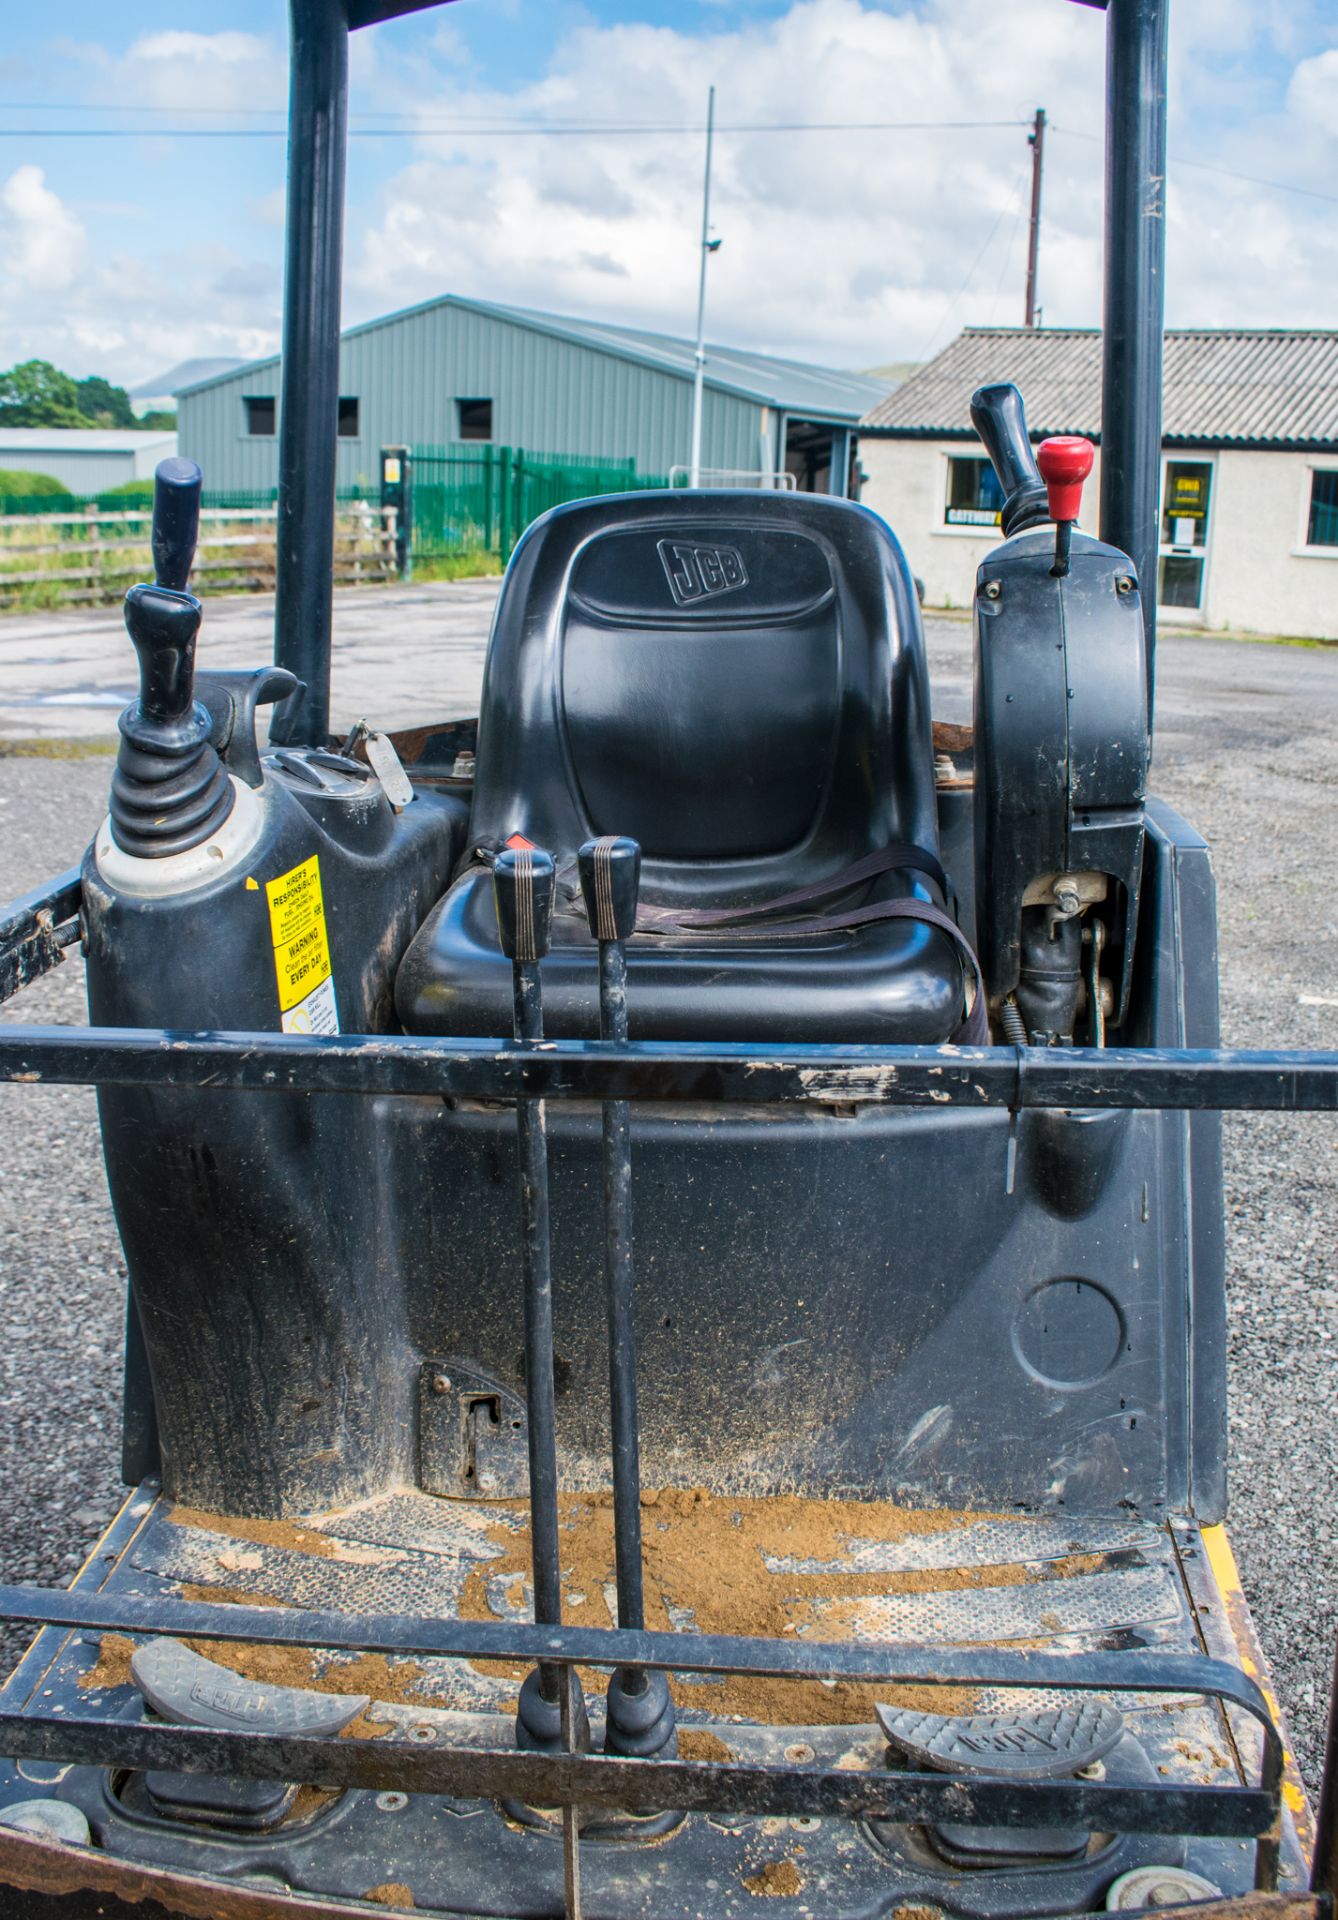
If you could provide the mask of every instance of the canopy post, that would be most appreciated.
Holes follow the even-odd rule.
[[[276,567],[275,661],[303,681],[303,689],[275,709],[270,738],[289,744],[325,744],[328,737],[340,335],[340,306],[347,127],[348,23],[341,0],[290,0],[291,48],[285,286],[282,350]]]
[[[1165,232],[1166,111],[1168,0],[1111,0],[1107,10],[1105,267],[1104,272],[1102,451],[1100,498],[1101,537],[1130,555],[1140,584],[1146,638],[1148,721],[1151,728],[1156,632],[1158,531],[1160,498]]]

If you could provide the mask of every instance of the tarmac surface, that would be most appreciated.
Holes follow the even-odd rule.
[[[1338,1604],[1338,1283],[1329,1252],[1338,1241],[1338,1126],[1332,1116],[1228,1116],[1226,1134],[1231,1389],[1232,1540],[1308,1783],[1317,1788]],[[1160,643],[1155,787],[1213,843],[1219,893],[1224,1044],[1338,1047],[1338,834],[1338,652],[1169,632]],[[0,1579],[67,1580],[118,1503],[119,1367],[125,1275],[103,1178],[93,1095],[87,1089],[0,1087],[0,1446]],[[115,713],[132,686],[127,645],[116,612],[0,619],[0,901],[60,872],[78,858],[105,808]],[[387,728],[475,711],[495,581],[344,593],[337,597],[334,716],[342,724],[364,715]],[[206,619],[202,664],[257,665],[269,657],[272,601],[221,600]],[[970,628],[961,620],[927,620],[937,717],[970,718]],[[83,1022],[82,967],[77,957],[0,1010],[4,1021]]]

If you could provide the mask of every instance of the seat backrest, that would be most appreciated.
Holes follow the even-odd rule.
[[[821,879],[853,859],[899,840],[937,849],[928,681],[918,604],[904,556],[885,523],[860,506],[828,497],[787,493],[670,491],[608,497],[557,508],[535,523],[518,546],[499,599],[485,668],[470,845],[497,845],[517,831],[565,861],[592,834],[627,834],[642,843],[644,891],[658,900],[745,900]]]

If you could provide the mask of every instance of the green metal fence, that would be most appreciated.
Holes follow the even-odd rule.
[[[413,527],[412,549],[415,562],[472,551],[497,555],[505,563],[525,529],[546,510],[565,502],[605,494],[664,487],[665,478],[637,474],[634,460],[601,463],[556,455],[537,455],[506,446],[482,443],[415,447],[412,452]]]

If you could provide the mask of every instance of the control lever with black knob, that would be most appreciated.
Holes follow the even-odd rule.
[[[619,1629],[637,1632],[645,1629],[634,1280],[632,1224],[632,1148],[629,1104],[622,1099],[603,1102],[602,1130],[606,1295],[608,1325],[616,1588]],[[600,1037],[603,1042],[626,1044],[628,1037],[626,943],[636,929],[641,862],[639,843],[627,837],[603,837],[586,842],[578,852],[578,869],[590,932],[599,948]],[[612,1675],[607,1692],[605,1750],[633,1758],[677,1753],[675,1713],[663,1670],[619,1668]]]
[[[544,1100],[521,1096],[516,1102],[521,1201],[524,1340],[534,1621],[539,1627],[562,1625],[548,1148]],[[500,949],[512,966],[514,1041],[527,1046],[543,1039],[541,963],[549,948],[555,886],[554,862],[548,852],[526,843],[502,850],[492,868]],[[542,1660],[523,1682],[518,1699],[516,1741],[521,1749],[558,1752],[569,1744],[588,1751],[590,1738],[587,1709],[575,1670]]]
[[[125,598],[125,621],[139,661],[140,693],[120,717],[121,743],[109,801],[113,838],[122,852],[147,860],[166,857],[200,846],[222,826],[234,808],[235,790],[210,739],[214,721],[194,693],[196,643],[203,610],[199,601],[185,589],[197,541],[202,474],[194,462],[175,457],[161,462],[156,472],[152,537],[156,582],[132,586]]]
[[[1005,537],[1049,522],[1050,514],[1047,491],[1030,445],[1021,394],[1014,384],[1003,382],[984,385],[971,396],[970,409],[971,420],[986,450],[1005,496],[1001,512],[1001,527]]]

